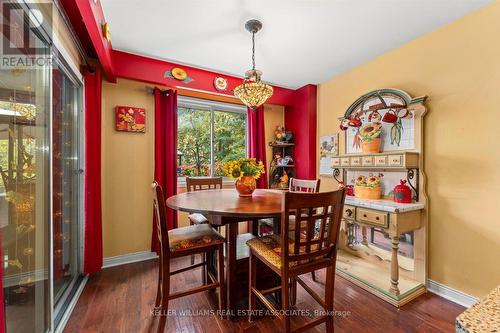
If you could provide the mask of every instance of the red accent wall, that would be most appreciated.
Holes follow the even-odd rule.
[[[295,155],[296,177],[303,179],[316,179],[316,165],[317,161],[316,156],[317,107],[317,86],[309,84],[294,91],[294,102],[292,107],[285,107],[285,129],[293,132],[296,145],[294,151]]]
[[[112,50],[112,56],[115,73],[117,77],[141,81],[153,84],[162,85],[166,85],[172,87],[195,90],[229,96],[233,97],[232,90],[242,83],[242,78],[234,76],[220,74],[216,72],[178,64],[166,61],[133,54],[115,50]],[[274,91],[273,96],[266,102],[270,104],[285,105],[293,105],[294,95],[294,90],[273,86]],[[189,76],[194,80],[187,83],[172,78],[165,77],[165,73],[175,67],[179,67],[185,70]],[[222,93],[214,88],[214,79],[217,75],[223,77],[228,81],[228,89]]]

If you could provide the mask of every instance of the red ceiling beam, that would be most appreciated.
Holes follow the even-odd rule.
[[[194,67],[181,65],[175,63],[132,54],[120,51],[112,50],[112,58],[116,77],[142,81],[153,84],[164,85],[185,89],[188,89],[229,96],[233,96],[232,91],[235,87],[242,83],[242,78],[236,77]],[[294,91],[290,89],[274,86],[274,94],[266,103],[281,105],[293,105],[294,99]],[[173,67],[179,67],[185,70],[192,81],[187,83],[173,78],[165,77],[165,73],[170,71]],[[223,77],[227,80],[228,84],[227,90],[223,92],[216,90],[214,86],[214,78],[218,76]]]
[[[96,2],[88,0],[65,0],[61,2],[70,20],[72,25],[88,55],[97,57],[101,65],[107,80],[111,82],[116,82],[116,78],[113,66],[113,61],[111,56],[112,46],[104,37],[102,31],[102,25],[106,22],[104,16],[100,2]]]

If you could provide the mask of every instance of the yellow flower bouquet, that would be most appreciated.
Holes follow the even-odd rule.
[[[260,178],[265,172],[264,166],[262,161],[258,161],[254,158],[242,158],[244,159],[234,160],[228,161],[223,167],[223,171],[225,175],[237,181],[235,185],[237,190],[241,196],[251,196],[256,187],[256,180]]]

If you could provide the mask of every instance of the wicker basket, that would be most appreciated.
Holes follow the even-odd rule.
[[[376,200],[381,198],[382,191],[381,187],[374,187],[358,186],[354,186],[354,191],[355,197],[362,199],[369,199]]]

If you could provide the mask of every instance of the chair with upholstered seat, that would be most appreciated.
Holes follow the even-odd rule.
[[[186,188],[187,192],[191,192],[195,191],[215,189],[222,189],[222,177],[186,177]],[[190,225],[208,223],[208,219],[203,215],[198,213],[193,213],[188,216],[190,221]]]
[[[186,188],[187,192],[191,192],[195,191],[215,189],[222,189],[222,177],[186,177]],[[188,217],[190,225],[209,223],[208,219],[202,214],[198,213],[191,213]],[[194,254],[191,258],[191,264],[194,264],[195,259]]]
[[[331,314],[333,310],[334,285],[338,237],[345,195],[345,190],[341,189],[333,192],[315,193],[285,192],[282,206],[281,235],[269,235],[252,239],[247,242],[250,249],[249,298],[249,320],[251,320],[257,297],[274,315],[279,317],[283,324],[284,332],[290,332],[290,317],[286,315],[290,308],[290,294],[294,292],[293,287],[294,281],[298,282],[324,309],[327,315],[318,317],[301,328],[295,330],[299,331],[326,322],[326,332],[333,332],[333,318]],[[261,261],[281,277],[281,287],[264,290],[258,290],[256,284],[256,273],[257,261]],[[325,299],[324,300],[311,289],[299,276],[326,267]],[[278,311],[266,296],[267,294],[281,290],[281,307],[283,311]],[[314,230],[319,226],[319,231]],[[293,238],[290,231],[293,230]]]
[[[315,193],[319,192],[320,186],[320,179],[312,180],[307,180],[294,178],[290,178],[289,191],[292,192],[296,192]],[[268,228],[272,228],[274,221],[271,219],[264,219],[259,222],[261,223],[260,228],[264,226]],[[313,281],[317,281],[314,270],[311,274]],[[293,223],[291,226],[292,230],[294,226]]]
[[[155,310],[161,313],[160,322],[158,332],[163,332],[166,324],[166,314],[168,311],[168,304],[169,300],[212,289],[219,289],[219,310],[225,310],[224,260],[223,247],[225,238],[221,235],[208,224],[200,224],[168,230],[166,216],[166,204],[163,192],[161,186],[155,181],[152,186],[153,192],[155,219],[158,232],[158,239],[160,244],[158,286],[155,304]],[[170,278],[172,275],[203,266],[207,274],[207,279],[201,286],[170,294]],[[217,251],[218,259],[218,278],[214,277],[208,270],[206,259],[200,263],[170,272],[170,259],[175,258],[198,254],[203,254],[202,258],[206,258]]]

